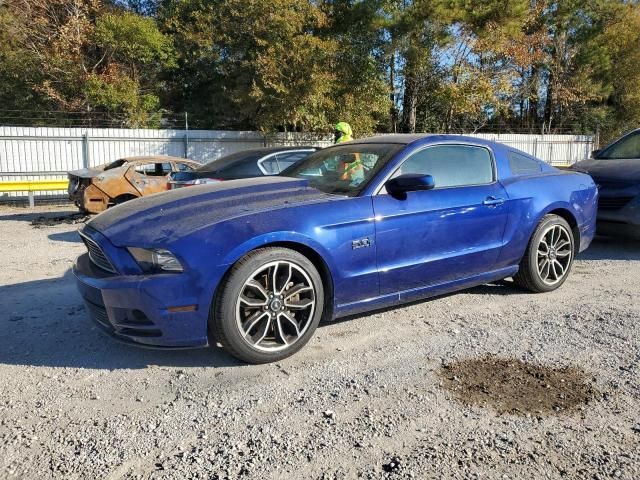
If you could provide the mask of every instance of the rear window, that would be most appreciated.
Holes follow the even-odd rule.
[[[239,170],[243,169],[242,164],[256,164],[257,169],[257,161],[264,156],[264,152],[248,151],[244,151],[231,154],[208,163],[197,168],[196,171],[204,173],[215,173],[223,171]]]
[[[125,164],[126,162],[127,161],[123,159],[119,159],[107,165],[104,169],[104,171],[110,170],[111,169],[118,168]]]
[[[255,177],[264,175],[257,163],[257,159],[250,158],[243,161],[234,163],[213,172],[216,178],[226,180]]]
[[[525,175],[538,173],[542,171],[542,166],[537,160],[516,152],[509,152],[508,155],[510,167],[511,171],[513,175]]]
[[[285,170],[306,157],[312,152],[308,151],[304,152],[297,152],[285,152],[277,154],[277,160],[280,171]]]

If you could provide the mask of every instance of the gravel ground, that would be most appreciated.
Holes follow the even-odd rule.
[[[141,349],[116,343],[90,324],[69,270],[74,258],[85,250],[75,232],[78,224],[53,221],[31,223],[39,216],[68,218],[69,208],[40,208],[35,211],[0,206],[0,252],[4,261],[0,285],[0,478],[254,478],[258,479],[307,478],[640,478],[640,322],[640,244],[599,238],[576,262],[571,277],[559,291],[542,295],[527,294],[506,282],[322,326],[302,352],[281,363],[261,366],[241,365],[218,348],[170,352]]]

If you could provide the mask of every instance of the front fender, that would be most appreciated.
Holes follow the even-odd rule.
[[[223,259],[221,266],[226,267],[230,266],[251,251],[265,246],[270,244],[286,242],[287,243],[294,243],[310,249],[317,253],[325,262],[330,271],[334,271],[334,266],[332,257],[328,251],[319,243],[312,238],[298,232],[282,231],[277,231],[264,234],[251,238],[232,249]]]

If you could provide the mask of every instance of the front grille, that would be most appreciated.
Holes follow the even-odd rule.
[[[600,196],[599,201],[599,209],[606,210],[618,210],[623,208],[635,198],[630,196],[618,197],[606,197]]]
[[[85,244],[88,250],[89,257],[93,264],[102,269],[108,272],[113,273],[117,273],[117,272],[98,244],[94,241],[85,235],[80,233],[82,239]]]
[[[630,182],[622,180],[610,180],[598,178],[594,177],[594,181],[597,185],[599,190],[619,190],[629,188],[634,186],[638,183]]]

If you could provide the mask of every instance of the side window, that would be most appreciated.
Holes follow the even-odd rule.
[[[140,164],[135,166],[135,171],[140,174],[142,175],[151,176],[155,175],[156,168],[156,164],[154,163],[149,163],[147,164]]]
[[[597,157],[601,159],[621,159],[640,158],[640,133],[634,133],[623,138],[606,149]]]
[[[176,163],[177,171],[182,172],[191,172],[194,170],[190,165],[183,163]]]
[[[135,171],[141,175],[150,176],[164,176],[168,174],[172,171],[171,163],[150,163],[146,164],[140,164],[135,166]]]
[[[487,184],[493,182],[494,178],[493,163],[491,155],[486,148],[461,145],[442,145],[426,148],[416,153],[407,159],[394,174],[394,177],[404,174],[414,174],[431,175],[434,179],[436,188],[443,188]]]
[[[277,160],[279,168],[279,172],[287,168],[301,160],[310,154],[312,152],[291,152],[289,153],[280,153],[276,155]]]
[[[542,167],[539,162],[531,158],[516,152],[509,152],[508,156],[510,168],[513,175],[524,175],[538,173],[542,171]]]
[[[279,173],[278,164],[278,160],[275,155],[268,158],[261,162],[261,165],[267,173],[269,175],[275,175]]]

